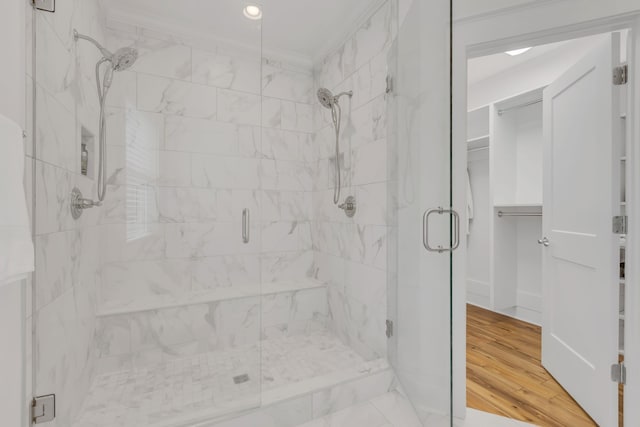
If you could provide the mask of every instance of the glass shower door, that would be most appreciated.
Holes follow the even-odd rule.
[[[55,394],[57,426],[167,426],[188,425],[261,405],[261,227],[260,197],[261,185],[261,24],[230,13],[227,19],[237,21],[243,49],[231,49],[175,35],[171,28],[145,28],[120,22],[109,13],[117,2],[90,0],[79,2],[59,2],[55,13],[35,11],[34,125],[36,267],[33,304],[34,342],[33,395]],[[100,112],[95,67],[100,60],[99,78],[112,82],[106,98],[106,196],[101,205],[72,214],[72,190],[78,189],[86,199],[97,200],[100,152]],[[107,51],[124,54],[135,48],[138,58],[118,69],[102,56]],[[74,40],[74,29],[83,37]]]
[[[392,96],[388,97],[390,116],[390,169],[393,174],[389,191],[392,220],[389,289],[389,311],[390,359],[402,387],[424,425],[449,425],[451,417],[451,281],[452,253],[459,241],[459,217],[451,208],[451,167],[449,113],[449,1],[414,1],[407,9],[399,11],[399,31],[396,45],[390,54],[391,74],[393,78]]]

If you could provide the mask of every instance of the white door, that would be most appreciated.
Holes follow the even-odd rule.
[[[619,35],[611,35],[600,45],[544,90],[544,175],[543,234],[548,241],[543,250],[543,293],[542,364],[600,426],[611,427],[617,425],[617,387],[610,378],[610,366],[618,361],[618,270],[616,256],[618,237],[612,233],[612,216],[617,215],[619,203],[617,190],[618,166],[619,108],[617,90],[612,81],[612,70],[619,62]]]

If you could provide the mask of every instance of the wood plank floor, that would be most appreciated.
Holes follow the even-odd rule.
[[[479,410],[545,427],[591,427],[597,425],[566,392],[541,365],[541,332],[540,327],[467,304],[467,406]]]

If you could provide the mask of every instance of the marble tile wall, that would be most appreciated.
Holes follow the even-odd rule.
[[[315,120],[316,174],[314,178],[312,236],[317,278],[329,284],[328,293],[332,329],[347,343],[367,358],[387,357],[385,322],[387,318],[387,245],[390,226],[387,207],[388,163],[386,97],[387,58],[394,34],[394,1],[388,1],[381,6],[340,48],[323,59],[315,68],[315,87],[327,87],[335,93],[353,90],[353,98],[341,98],[343,117],[340,158],[343,168],[342,177],[343,187],[341,201],[351,194],[357,198],[357,213],[351,220],[332,203],[335,168],[335,138],[329,111],[315,105]]]
[[[35,282],[28,288],[26,329],[27,357],[26,391],[28,399],[34,395],[56,393],[57,417],[53,425],[68,426],[77,414],[92,377],[96,361],[95,340],[97,295],[100,261],[99,246],[100,232],[97,212],[88,212],[77,222],[70,216],[69,195],[73,187],[79,187],[87,197],[95,197],[95,181],[81,174],[80,163],[81,127],[85,127],[90,133],[97,134],[98,104],[93,73],[99,54],[92,46],[74,43],[72,33],[74,28],[101,41],[105,40],[102,13],[98,0],[70,0],[58,3],[56,13],[32,12],[31,2],[25,1],[26,14],[27,90],[26,186],[29,200],[33,202],[30,211],[35,217],[35,241],[36,261]],[[35,69],[31,60],[31,52],[35,45],[37,59]],[[33,109],[36,115],[35,135],[32,131]],[[32,344],[31,330],[35,329],[35,348]],[[34,108],[32,98],[34,91],[36,96]],[[35,25],[35,38],[31,37]]]
[[[100,216],[102,251],[100,303],[111,307],[160,296],[165,300],[232,287],[248,288],[259,294],[260,283],[302,280],[312,276],[314,259],[311,240],[311,221],[315,159],[313,145],[313,71],[260,57],[260,33],[255,33],[256,49],[243,51],[205,45],[197,41],[181,39],[119,24],[108,30],[107,45],[111,50],[128,45],[139,50],[140,57],[131,69],[116,76],[108,101],[109,192]],[[102,317],[99,324],[101,370],[150,358],[165,358],[239,345],[258,338],[308,332],[325,326],[328,308],[326,292],[313,289],[264,296],[261,326],[259,296],[171,309],[150,310],[129,315]],[[251,209],[250,243],[242,242],[242,210]],[[136,336],[146,336],[145,345],[138,345]]]
[[[190,43],[124,25],[106,30],[97,0],[71,0],[60,4],[55,15],[37,12],[26,28],[36,25],[38,65],[30,91],[36,91],[36,135],[28,135],[27,150],[34,176],[36,236],[35,312],[28,312],[28,325],[35,324],[36,394],[57,393],[59,425],[71,425],[94,372],[244,343],[253,340],[320,329],[328,324],[341,339],[367,358],[385,357],[387,206],[387,156],[385,102],[386,57],[392,37],[393,8],[387,2],[335,52],[327,57],[312,71],[242,52]],[[73,27],[113,48],[135,46],[141,54],[133,69],[116,74],[108,100],[108,195],[102,208],[86,211],[78,222],[69,215],[69,193],[75,185],[88,197],[96,197],[96,158],[92,160],[89,178],[80,174],[80,145],[83,126],[97,144],[98,107],[93,66],[99,57],[92,45],[72,42]],[[263,282],[289,281],[311,277],[330,284],[328,288],[281,293],[256,297],[98,318],[96,314],[105,302],[129,301],[157,295],[177,296],[231,286],[255,286]],[[328,111],[318,108],[314,91],[322,85],[336,91],[352,89],[355,97],[344,105],[342,152],[344,197],[351,194],[358,198],[358,213],[352,221],[332,204],[333,143]],[[252,210],[251,243],[241,243],[241,211],[245,208]]]
[[[108,44],[111,48],[134,45],[141,52],[140,58],[133,68],[116,81],[109,99],[109,185],[111,194],[102,218],[104,240],[107,244],[103,277],[135,277],[136,285],[132,294],[129,281],[107,280],[102,289],[102,300],[168,293],[181,293],[186,290],[248,284],[309,276],[312,264],[310,233],[313,180],[312,143],[313,117],[311,104],[313,78],[310,71],[299,70],[259,57],[259,51],[229,55],[225,50],[213,47],[205,50],[178,40],[149,38],[140,28],[131,32],[111,31]],[[241,215],[244,208],[251,210],[251,242],[244,245],[241,236]],[[194,267],[202,273],[191,280],[175,280]]]
[[[165,362],[188,356],[251,345],[262,339],[276,339],[293,335],[300,335],[325,330],[328,313],[327,293],[324,287],[266,295],[222,300],[217,302],[192,304],[179,307],[151,310],[101,317],[98,323],[98,348],[99,360],[97,369],[99,373],[142,367],[150,363]],[[254,359],[260,360],[257,351]]]

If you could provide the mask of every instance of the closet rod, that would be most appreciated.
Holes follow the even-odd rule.
[[[537,104],[543,102],[543,98],[539,98],[541,99],[538,99],[527,102],[510,107],[498,110],[498,115],[501,116],[506,112],[508,112],[512,110],[518,109]]]
[[[518,217],[541,217],[543,213],[525,212],[514,212],[512,213],[500,211],[497,214],[499,218],[511,216]]]

